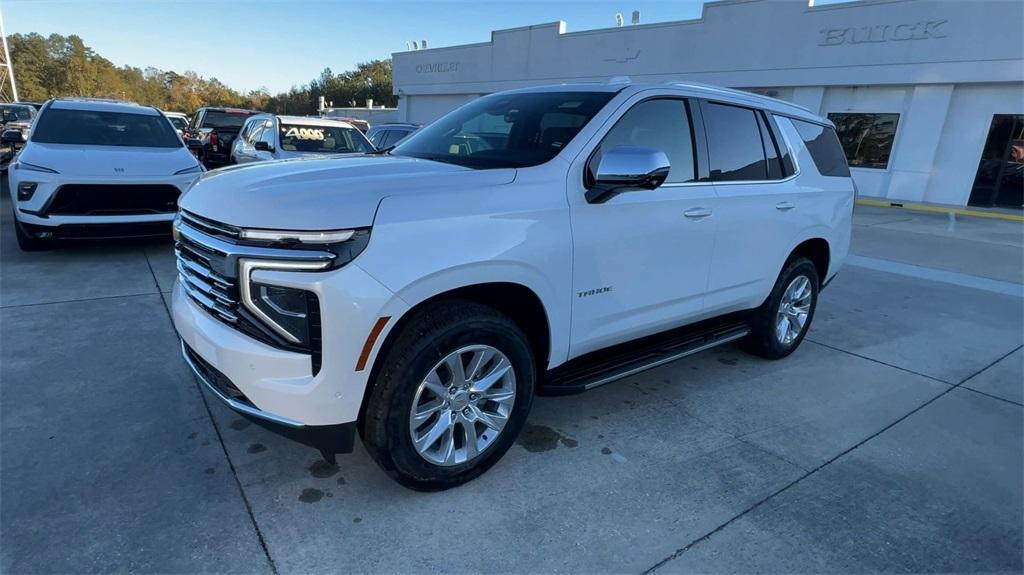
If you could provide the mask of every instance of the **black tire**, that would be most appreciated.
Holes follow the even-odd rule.
[[[470,481],[494,465],[512,445],[524,424],[532,403],[536,376],[534,357],[527,338],[512,320],[488,306],[465,300],[440,301],[418,312],[401,328],[376,372],[375,384],[370,392],[360,432],[369,454],[388,475],[404,486],[419,491],[440,491]],[[489,345],[504,353],[515,371],[515,399],[507,422],[496,439],[474,459],[452,466],[435,465],[424,458],[415,449],[410,433],[409,419],[417,387],[435,365],[451,352],[469,345]]]
[[[14,225],[18,246],[22,251],[29,252],[43,251],[52,249],[53,245],[52,241],[37,238],[29,234],[14,216]]]
[[[744,342],[747,350],[752,353],[770,359],[778,359],[786,357],[798,347],[804,338],[812,322],[816,308],[820,283],[816,267],[807,257],[793,256],[785,264],[769,297],[754,313],[750,319],[751,332]],[[776,333],[777,317],[786,289],[800,276],[806,277],[810,285],[810,306],[806,321],[796,337],[788,343],[782,342]]]

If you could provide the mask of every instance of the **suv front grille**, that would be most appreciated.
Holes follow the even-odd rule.
[[[284,260],[296,251],[287,249],[271,249],[239,244],[240,232],[239,228],[197,216],[182,210],[180,214],[182,222],[175,247],[179,280],[186,294],[210,315],[255,339],[277,348],[311,354],[313,376],[319,373],[322,361],[321,324],[318,300],[313,292],[308,292],[310,299],[309,330],[311,344],[307,347],[290,343],[272,331],[240,304],[238,260],[253,250],[261,250],[261,257]]]
[[[175,246],[179,276],[186,293],[210,313],[229,323],[235,323],[239,320],[236,312],[238,292],[236,279],[225,275],[227,254],[215,252],[190,240],[185,236],[181,236]]]
[[[175,211],[180,191],[176,186],[168,184],[65,184],[59,188],[48,206],[44,210],[46,214],[63,215],[134,215],[171,213]]]

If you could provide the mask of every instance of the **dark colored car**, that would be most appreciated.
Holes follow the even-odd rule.
[[[412,133],[419,129],[423,125],[408,123],[388,123],[373,126],[367,133],[367,137],[376,148],[383,149],[390,147],[396,144]]]
[[[194,115],[186,133],[188,146],[203,164],[210,169],[228,164],[233,141],[237,137],[242,126],[248,117],[262,112],[251,110],[231,108],[208,107],[198,109]]]

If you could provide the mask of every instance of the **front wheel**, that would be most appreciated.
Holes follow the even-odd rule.
[[[470,481],[494,465],[514,443],[531,407],[536,376],[534,358],[527,338],[512,320],[491,308],[474,302],[452,300],[431,305],[411,317],[396,336],[379,369],[364,414],[362,437],[370,454],[387,474],[408,488],[424,491],[442,490]]]
[[[816,268],[810,260],[800,255],[788,260],[767,300],[756,310],[751,319],[751,332],[746,341],[747,349],[753,353],[769,359],[777,359],[785,357],[792,353],[801,343],[809,328],[815,312],[819,287],[819,280]]]

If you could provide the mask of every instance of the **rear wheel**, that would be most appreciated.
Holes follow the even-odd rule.
[[[367,402],[362,431],[363,439],[371,455],[387,474],[409,488],[426,491],[446,489],[472,480],[495,464],[511,446],[523,425],[532,402],[536,371],[529,342],[515,323],[492,308],[473,302],[456,300],[437,303],[417,313],[401,329],[377,373],[376,383]]]
[[[813,318],[818,296],[819,280],[815,266],[808,258],[798,256],[790,259],[780,274],[770,296],[753,315],[751,319],[751,333],[746,342],[749,351],[766,358],[776,359],[788,356],[799,346],[805,336]]]

